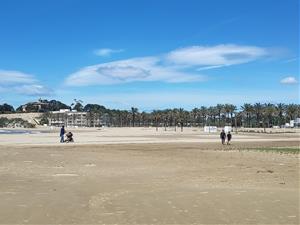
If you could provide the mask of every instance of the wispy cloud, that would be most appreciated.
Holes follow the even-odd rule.
[[[119,53],[124,51],[124,49],[115,49],[105,48],[101,48],[103,49],[98,49],[94,50],[94,54],[95,54],[102,57],[108,57],[115,53]]]
[[[14,87],[14,89],[17,93],[22,94],[24,94],[30,96],[49,96],[54,93],[53,92],[51,89],[46,87],[42,85],[36,84],[32,84],[28,85],[23,85]]]
[[[230,45],[204,46],[193,46],[184,48],[176,49],[168,53],[157,56],[133,58],[94,65],[92,66],[85,67],[67,77],[65,84],[71,86],[103,85],[110,84],[123,83],[137,81],[152,81],[175,82],[190,82],[203,81],[207,79],[204,75],[201,74],[197,71],[245,63],[259,59],[268,55],[268,51],[266,49],[254,46],[243,46],[228,44]]]
[[[179,65],[192,66],[212,66],[216,67],[233,65],[237,64],[246,63],[260,58],[267,55],[267,50],[259,47],[253,46],[241,46],[229,44],[230,45],[219,45],[211,47],[195,46],[177,49],[167,54],[167,60],[171,63]]]
[[[36,82],[36,80],[33,75],[24,73],[22,72],[16,71],[0,70],[0,83],[1,85],[18,84],[28,84]]]
[[[287,63],[294,62],[298,60],[298,57],[293,57],[295,58],[286,59],[288,60],[283,61],[283,63]]]
[[[40,84],[38,80],[33,75],[18,71],[4,70],[0,70],[0,92],[12,93],[16,93],[24,95],[35,96],[46,96],[52,94],[52,90]]]
[[[143,58],[135,58],[94,65],[83,68],[77,72],[70,75],[66,80],[66,84],[70,86],[104,85],[109,84],[125,83],[137,81],[163,81],[172,83],[179,82],[186,82],[201,81],[205,79],[203,75],[189,73],[177,70],[171,67],[167,67],[160,65],[161,59],[158,57],[145,57]]]
[[[284,78],[279,82],[282,84],[290,85],[297,84],[298,84],[298,80],[295,78],[297,77],[289,76]]]

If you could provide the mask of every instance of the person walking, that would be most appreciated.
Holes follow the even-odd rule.
[[[61,140],[60,138],[60,143],[64,143],[64,134],[66,133],[65,130],[64,126],[62,126],[60,130],[60,136]]]
[[[225,144],[226,134],[224,131],[224,128],[220,134],[221,141],[223,145]]]
[[[230,143],[232,136],[230,132],[228,132],[227,137],[227,145],[230,145]]]

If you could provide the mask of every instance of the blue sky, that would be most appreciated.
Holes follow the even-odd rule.
[[[203,105],[212,105],[218,103],[231,103],[240,105],[246,102],[299,103],[299,0],[293,0],[168,0],[105,0],[26,0],[0,0],[0,103],[8,102],[15,106],[39,98],[56,99],[70,104],[74,98],[82,100],[86,103],[97,103],[113,108],[128,109],[133,105],[143,110],[160,109],[171,107],[182,107],[189,109]]]

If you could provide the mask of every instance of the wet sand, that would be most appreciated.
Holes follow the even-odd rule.
[[[299,154],[282,154],[271,152],[261,152],[248,149],[257,147],[300,146],[295,135],[287,136],[285,141],[277,141],[277,136],[241,136],[229,146],[221,146],[218,139],[214,141],[215,135],[203,135],[203,140],[194,141],[200,134],[187,133],[177,137],[179,141],[172,143],[168,142],[169,136],[157,135],[156,143],[139,143],[141,137],[146,137],[139,132],[135,135],[127,131],[127,136],[137,141],[133,143],[122,143],[127,138],[119,134],[110,139],[117,144],[105,143],[81,143],[56,145],[44,143],[26,143],[6,144],[2,142],[0,146],[0,224],[7,224],[299,224]],[[52,136],[47,134],[45,140],[52,140]],[[89,136],[83,131],[84,137]],[[34,135],[28,137],[35,139]]]

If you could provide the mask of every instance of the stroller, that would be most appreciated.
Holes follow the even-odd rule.
[[[69,143],[70,142],[74,142],[73,136],[72,132],[68,132],[66,135],[66,139],[65,142]]]

